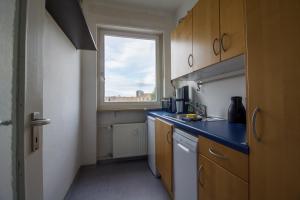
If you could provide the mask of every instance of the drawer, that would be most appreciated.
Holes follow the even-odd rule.
[[[234,175],[212,161],[201,155],[200,154],[198,160],[199,166],[198,189],[199,200],[248,200],[248,183],[239,177]]]
[[[233,174],[234,174],[239,177],[248,182],[248,155],[242,153],[237,151],[218,143],[206,138],[199,136],[199,146],[198,144],[199,153],[204,156],[208,158],[224,168]]]

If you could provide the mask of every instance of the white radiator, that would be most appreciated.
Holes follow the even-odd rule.
[[[147,155],[147,144],[146,127],[146,123],[133,123],[129,124],[117,124],[113,125],[113,158],[119,158],[130,157]]]

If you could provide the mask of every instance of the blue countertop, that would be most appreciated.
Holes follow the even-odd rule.
[[[148,115],[155,117],[161,118],[168,122],[172,123],[175,127],[185,131],[196,136],[200,135],[207,138],[217,142],[231,148],[246,154],[250,153],[249,152],[249,147],[246,142],[246,125],[244,124],[229,123],[227,120],[213,121],[208,121],[186,122],[181,122],[177,120],[169,118],[170,113],[163,111],[148,111]]]

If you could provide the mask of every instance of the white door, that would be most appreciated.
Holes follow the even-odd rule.
[[[42,126],[50,121],[42,119],[43,107],[43,68],[42,64],[43,34],[43,23],[45,8],[44,0],[29,0],[25,1],[9,0],[0,0],[0,7],[0,95],[0,181],[0,199],[10,200],[14,199],[39,200],[43,199],[43,187],[42,130]],[[39,112],[40,114],[32,118],[32,113]]]
[[[43,68],[42,64],[43,52],[42,54],[43,46],[43,21],[45,13],[45,4],[44,0],[27,0],[26,11],[26,22],[25,35],[26,37],[24,42],[25,46],[24,53],[24,71],[19,73],[23,83],[19,83],[19,87],[25,87],[20,89],[19,98],[20,98],[21,106],[20,110],[23,111],[22,115],[23,119],[20,119],[21,126],[24,129],[20,131],[24,133],[24,186],[24,195],[26,200],[39,200],[43,199],[43,170],[42,135],[42,126],[36,126],[32,125],[32,113],[39,112],[38,118],[42,118],[43,114]],[[45,122],[41,121],[36,121],[36,125],[40,125]]]

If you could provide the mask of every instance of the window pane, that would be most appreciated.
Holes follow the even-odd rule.
[[[104,35],[105,49],[105,102],[143,102],[156,101],[156,40],[140,39],[123,37]]]

